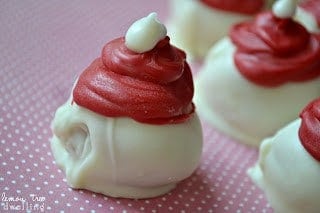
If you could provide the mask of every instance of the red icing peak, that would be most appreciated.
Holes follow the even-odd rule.
[[[102,56],[94,61],[80,76],[73,92],[73,96],[75,103],[99,114],[109,117],[130,117],[135,120],[144,123],[159,124],[178,123],[183,122],[190,117],[194,110],[194,106],[192,101],[194,90],[192,77],[190,69],[186,61],[186,55],[180,50],[170,45],[168,36],[162,40],[150,51],[143,53],[136,53],[130,50],[126,47],[124,37],[113,40],[106,44],[102,51]]]
[[[168,83],[176,80],[180,78],[184,71],[185,61],[186,56],[184,52],[172,47],[169,42],[169,37],[166,37],[157,44],[155,48],[147,52],[142,54],[138,54],[128,49],[124,44],[124,38],[115,39],[103,48],[102,53],[102,60],[107,69],[116,73],[136,78],[142,80],[155,82],[160,83]]]
[[[239,13],[248,14],[253,14],[257,13],[262,10],[265,4],[265,0],[240,0],[242,1],[236,0],[199,0],[210,7],[227,11]]]
[[[271,12],[265,12],[258,15],[255,20],[238,24],[233,27],[230,32],[231,39],[237,48],[234,58],[235,63],[241,74],[246,78],[256,84],[269,87],[278,86],[291,81],[297,82],[309,80],[320,76],[320,41],[318,36],[309,33],[302,25],[290,19],[284,19],[278,18]]]
[[[320,161],[320,99],[318,99],[308,104],[306,108],[301,112],[300,116],[302,120],[301,125],[299,131],[299,137],[301,142],[304,147],[310,154],[314,158],[318,161]]]
[[[319,28],[320,26],[320,1],[318,0],[306,0],[302,1],[299,5],[300,7],[309,12],[316,18]]]

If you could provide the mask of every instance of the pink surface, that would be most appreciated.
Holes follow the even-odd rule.
[[[99,1],[48,1],[13,0],[1,2],[0,13],[0,124],[0,186],[1,200],[0,212],[5,212],[9,205],[18,208],[22,201],[6,201],[6,198],[12,197],[25,200],[23,208],[33,209],[39,205],[44,211],[85,212],[223,212],[272,212],[260,190],[254,186],[246,175],[246,169],[254,163],[257,158],[257,150],[238,144],[204,124],[205,141],[201,163],[197,171],[189,178],[178,185],[176,189],[164,196],[158,198],[142,200],[116,199],[82,190],[73,190],[67,186],[62,172],[57,168],[50,150],[49,141],[51,136],[50,123],[56,108],[66,100],[70,92],[70,88],[77,75],[95,58],[100,54],[101,48],[106,42],[123,34],[132,21],[152,11],[157,11],[161,20],[167,20],[167,5],[162,1],[151,0],[129,1],[119,0]]]

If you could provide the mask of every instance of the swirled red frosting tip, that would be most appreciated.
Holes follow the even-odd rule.
[[[319,36],[314,34],[310,34],[302,25],[289,18],[278,18],[271,11],[259,14],[253,21],[245,22],[234,25],[230,32],[230,37],[233,43],[236,47],[236,51],[234,55],[234,62],[240,73],[248,80],[258,85],[268,87],[273,87],[280,86],[289,82],[303,82],[317,78],[320,74],[320,43]]]
[[[192,102],[194,92],[192,74],[189,66],[186,62],[186,56],[184,52],[170,44],[168,36],[157,43],[153,49],[144,53],[136,53],[127,48],[125,44],[125,39],[121,37],[106,44],[103,49],[101,57],[95,60],[80,76],[73,91],[73,99],[75,103],[99,114],[109,117],[129,117],[139,122],[153,124],[164,124],[181,123],[187,120],[194,112],[194,105]]]
[[[305,149],[309,152],[312,157],[318,161],[320,161],[320,98],[316,100],[315,100],[306,106],[303,110],[300,115],[301,120],[301,125],[299,129],[299,137],[301,142]]]

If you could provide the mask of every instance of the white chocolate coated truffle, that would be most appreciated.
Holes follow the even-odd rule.
[[[320,186],[319,182],[320,178],[320,162],[316,161],[305,149],[301,143],[298,135],[298,131],[301,123],[301,119],[297,119],[276,133],[273,137],[265,139],[260,146],[260,151],[259,160],[255,166],[247,171],[252,180],[264,191],[271,206],[272,206],[276,213],[300,213],[304,212],[309,213],[318,213],[320,209],[320,204],[319,200],[320,194]]]
[[[295,17],[296,21],[300,22],[305,28],[309,31],[313,33],[320,33],[320,27],[319,27],[315,16],[311,13],[304,9],[305,8],[298,7],[296,13]]]
[[[200,122],[196,113],[187,121],[181,124],[153,125],[139,123],[129,118],[112,118],[101,116],[74,103],[70,100],[57,110],[52,125],[54,136],[51,142],[51,147],[57,164],[65,171],[68,184],[74,188],[82,188],[114,197],[135,198],[146,198],[158,196],[168,192],[175,187],[177,183],[191,175],[199,163],[202,149],[202,131]]]
[[[276,131],[295,119],[303,107],[308,103],[319,96],[320,86],[320,78],[305,82],[295,83],[288,83],[277,87],[271,88],[261,87],[254,84],[245,79],[236,68],[233,57],[235,51],[235,47],[232,43],[229,38],[225,38],[216,44],[209,52],[204,65],[197,77],[195,83],[195,102],[200,116],[208,121],[219,130],[239,141],[249,145],[258,146],[263,138],[273,135]]]
[[[168,35],[170,36],[172,44],[184,50],[191,59],[198,58],[204,58],[213,44],[228,34],[230,27],[234,24],[246,20],[251,19],[252,15],[246,15],[238,13],[229,12],[209,7],[198,0],[170,0],[170,15],[167,26],[168,26]],[[266,8],[270,6],[270,1],[266,4]]]

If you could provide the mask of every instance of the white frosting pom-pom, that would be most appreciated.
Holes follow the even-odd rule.
[[[296,11],[298,0],[279,0],[274,3],[272,10],[275,16],[279,18],[290,18],[294,17]]]
[[[151,13],[146,17],[140,19],[133,23],[129,28],[126,34],[125,39],[125,44],[127,48],[135,52],[140,53],[146,52],[154,48],[159,41],[166,37],[167,33],[167,30],[165,26],[157,20],[157,14],[153,12],[154,13]]]

